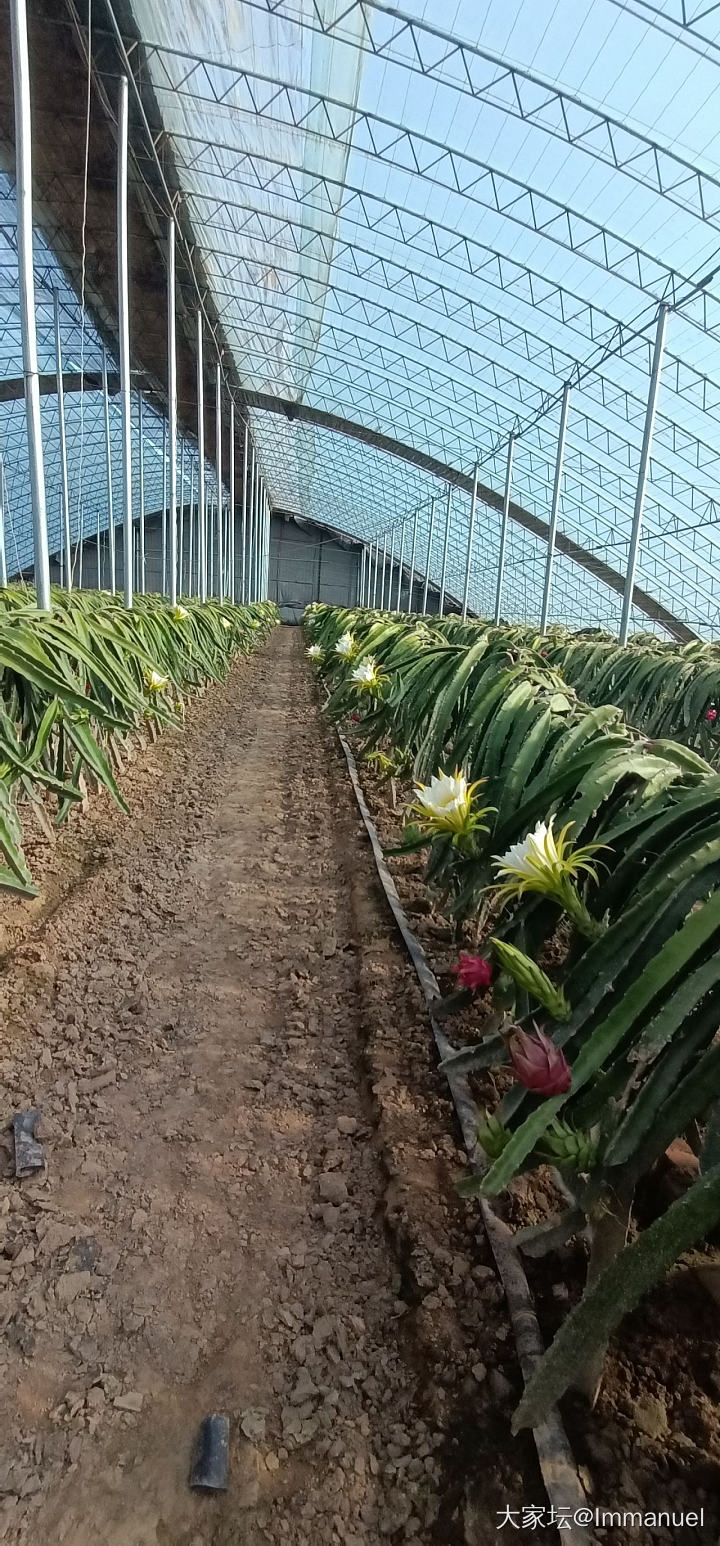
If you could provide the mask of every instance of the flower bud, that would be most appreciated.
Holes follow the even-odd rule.
[[[556,1020],[562,1021],[568,1019],[570,1012],[570,1006],[562,991],[554,985],[543,970],[531,958],[509,943],[493,937],[492,943],[501,966],[512,977],[516,983],[548,1010]]]
[[[547,1097],[565,1093],[570,1087],[572,1076],[570,1067],[562,1052],[543,1032],[537,1031],[532,1035],[518,1028],[509,1039],[508,1048],[515,1073],[520,1082],[534,1093]]]

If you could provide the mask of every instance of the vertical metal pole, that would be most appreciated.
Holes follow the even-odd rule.
[[[383,552],[381,578],[380,595],[380,611],[384,610],[385,591],[386,581],[387,540],[387,535],[385,533],[383,543]]]
[[[265,499],[263,479],[260,474],[259,483],[259,510],[260,532],[260,563],[258,599],[262,601],[265,597]]]
[[[71,548],[70,529],[70,509],[63,379],[63,365],[60,320],[59,292],[56,288],[53,293],[56,361],[57,402],[60,452],[61,497],[63,544],[66,557],[65,570],[65,587],[69,593],[72,588],[70,553]]]
[[[194,484],[195,466],[194,457],[189,452],[189,490],[188,513],[188,558],[187,577],[188,581],[187,594],[192,597],[194,593],[193,580],[194,540],[194,526],[195,522],[194,507]]]
[[[223,596],[223,545],[222,512],[223,503],[222,494],[222,460],[221,379],[221,368],[218,362],[216,368],[215,399],[216,433],[216,444],[217,496],[217,543],[218,597],[222,602]]]
[[[11,0],[10,9],[15,126],[17,234],[22,349],[34,547],[34,576],[37,604],[42,611],[51,609],[46,500],[42,438],[36,328],[33,252],[32,143],[26,0]]]
[[[259,486],[260,478],[259,465],[254,455],[253,462],[254,469],[253,484],[253,593],[252,598],[255,602],[259,600]]]
[[[415,562],[419,511],[416,510],[414,515],[410,567],[409,572],[408,607],[408,612],[412,614],[413,608],[413,594],[415,571]]]
[[[476,514],[478,474],[478,466],[476,462],[474,471],[472,496],[468,536],[468,543],[466,559],[466,567],[462,609],[462,620],[466,619],[467,615],[470,581]]]
[[[361,549],[359,565],[357,566],[356,605],[362,607],[364,604],[364,594],[366,563],[367,552],[364,543]]]
[[[230,493],[229,528],[229,598],[231,603],[235,604],[236,593],[235,560],[235,526],[236,520],[235,497],[235,412],[234,401],[231,396],[230,405],[230,432],[229,471]]]
[[[174,608],[177,604],[177,392],[175,258],[175,221],[171,216],[168,221],[167,276],[168,381],[169,445],[169,557],[170,603]]]
[[[106,457],[106,467],[108,514],[108,544],[110,564],[110,589],[114,595],[116,588],[115,533],[113,498],[112,457],[109,406],[109,398],[107,378],[107,363],[105,350],[103,347],[102,364]]]
[[[429,581],[435,520],[435,512],[436,500],[434,497],[431,501],[430,521],[429,521],[424,584],[422,612],[423,616],[427,614],[427,605]]]
[[[211,490],[209,497],[208,510],[208,524],[209,568],[208,585],[210,597],[214,594],[215,536],[215,500],[214,491]]]
[[[6,497],[4,457],[0,456],[0,587],[7,588],[8,581],[5,538],[5,519]]]
[[[127,182],[128,178],[128,80],[122,75],[119,84],[117,191],[117,236],[118,312],[122,433],[124,588],[124,603],[127,608],[132,608],[133,599],[132,552],[133,547],[132,510],[131,382],[130,377],[128,230]]]
[[[254,531],[255,485],[255,457],[254,446],[251,441],[250,454],[249,518],[248,523],[248,603],[252,603],[254,599]]]
[[[186,449],[183,437],[180,448],[180,487],[178,537],[178,594],[181,598],[183,592],[183,576],[184,564],[186,487],[185,483]]]
[[[638,554],[641,535],[644,506],[657,404],[663,361],[669,306],[663,303],[659,308],[652,365],[636,491],[620,626],[619,641],[624,646],[627,642],[631,613]]]
[[[266,488],[265,493],[265,576],[264,599],[267,600],[269,596],[270,562],[270,539],[271,531],[270,508],[269,497]]]
[[[400,611],[404,554],[405,540],[405,521],[403,521],[401,527],[401,540],[398,571],[398,580],[395,611]]]
[[[139,588],[142,595],[146,594],[146,539],[145,516],[145,495],[143,397],[139,394],[138,403],[139,459],[139,493],[140,505],[139,528]]]
[[[375,610],[377,603],[378,586],[379,572],[379,537],[375,544],[375,552],[373,572],[372,606]]]
[[[258,468],[258,488],[259,510],[260,536],[260,560],[258,594],[258,600],[264,600],[263,581],[264,553],[264,516],[263,512],[264,492],[264,488],[262,474]]]
[[[439,606],[439,616],[443,617],[444,613],[446,578],[452,508],[452,490],[449,485],[447,493],[446,519],[443,549]]]
[[[388,604],[388,610],[392,611],[392,597],[394,570],[395,538],[395,531],[393,527],[391,534],[390,566],[389,573],[388,594],[387,598]]]
[[[162,491],[162,515],[161,548],[162,574],[161,579],[161,593],[164,597],[166,593],[167,545],[167,421],[163,420],[162,452],[163,458]]]
[[[506,550],[513,461],[515,440],[515,436],[512,432],[509,438],[508,447],[504,496],[503,502],[502,521],[498,565],[494,621],[496,625],[500,622]]]
[[[256,464],[256,579],[255,600],[262,600],[261,591],[261,494],[262,480],[259,461]]]
[[[247,493],[248,457],[248,424],[246,420],[244,427],[242,502],[241,551],[241,601],[243,605],[247,603],[247,587],[246,583],[247,571],[247,558],[246,554],[247,538]]]
[[[540,632],[544,633],[546,629],[549,609],[558,515],[562,481],[570,391],[569,383],[564,386],[561,409],[552,502],[549,527],[546,565],[540,621]]]
[[[204,435],[204,390],[202,313],[198,308],[197,317],[197,395],[198,417],[198,548],[199,570],[199,596],[204,603],[207,599],[207,580],[204,519],[205,499],[205,458]]]

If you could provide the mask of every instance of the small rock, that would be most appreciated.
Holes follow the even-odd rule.
[[[357,1133],[359,1125],[358,1121],[355,1117],[342,1115],[337,1118],[336,1125],[338,1132],[344,1136],[353,1136]]]
[[[321,1216],[326,1229],[330,1232],[334,1232],[338,1228],[341,1217],[339,1208],[328,1203],[323,1206],[321,1210]]]
[[[99,1386],[94,1386],[88,1392],[86,1402],[89,1409],[97,1411],[104,1407],[106,1398],[103,1389]]]
[[[478,1362],[473,1365],[471,1372],[474,1378],[478,1383],[484,1382],[487,1376],[487,1369],[484,1363]]]
[[[240,1425],[242,1433],[250,1442],[255,1444],[264,1441],[266,1429],[266,1415],[263,1409],[248,1409],[242,1414]]]
[[[334,1330],[334,1324],[332,1318],[328,1316],[324,1316],[317,1319],[314,1324],[312,1333],[313,1341],[316,1347],[323,1347],[326,1342],[332,1337]]]
[[[348,1186],[342,1176],[332,1172],[327,1172],[320,1175],[318,1181],[319,1194],[322,1200],[337,1207],[348,1200]]]
[[[276,1472],[280,1466],[280,1461],[278,1455],[271,1451],[265,1455],[265,1465],[269,1472]]]
[[[136,1413],[141,1412],[144,1399],[143,1393],[136,1391],[131,1391],[115,1397],[113,1404],[115,1408],[122,1411]]]
[[[656,1439],[666,1435],[669,1426],[666,1407],[662,1400],[649,1394],[645,1394],[634,1404],[633,1415],[637,1427],[650,1438]]]
[[[88,1271],[65,1272],[58,1281],[55,1287],[55,1294],[60,1303],[67,1305],[71,1303],[91,1285],[93,1275]]]
[[[295,1407],[301,1406],[319,1395],[318,1389],[307,1370],[301,1367],[296,1384],[290,1396],[290,1404]]]

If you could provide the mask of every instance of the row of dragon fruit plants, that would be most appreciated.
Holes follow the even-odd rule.
[[[425,878],[443,910],[475,944],[456,965],[462,1003],[477,995],[477,1040],[450,1056],[449,1064],[505,1088],[486,1113],[477,1135],[488,1161],[483,1177],[463,1185],[492,1199],[505,1192],[519,1174],[549,1165],[560,1173],[565,1206],[547,1222],[519,1231],[517,1244],[536,1257],[583,1233],[590,1243],[586,1290],[549,1347],[515,1414],[515,1428],[535,1424],[571,1385],[595,1398],[609,1340],[625,1315],[683,1251],[704,1240],[720,1219],[720,909],[720,778],[696,752],[672,740],[647,740],[613,703],[587,706],[565,680],[542,640],[518,639],[518,630],[386,616],[315,606],[307,613],[308,652],[327,688],[329,714],[350,727],[364,756],[415,782],[404,817],[402,850],[427,852]],[[682,1134],[700,1158],[696,1181],[643,1231],[631,1212],[637,1186]],[[456,998],[438,1007],[451,1016]]]
[[[519,655],[528,648],[562,673],[565,682],[574,688],[582,700],[595,707],[610,703],[622,709],[629,722],[654,738],[670,737],[690,746],[714,764],[720,764],[720,646],[698,640],[682,645],[645,634],[634,635],[626,646],[619,645],[617,639],[598,630],[575,634],[560,626],[552,626],[543,637],[536,628],[518,624],[496,628],[494,624],[463,620],[452,616],[442,619],[426,619],[426,626],[449,642],[470,646],[480,634],[493,637]]]
[[[118,783],[128,746],[168,725],[182,726],[186,700],[211,682],[223,680],[234,657],[252,652],[277,620],[277,608],[265,602],[246,606],[189,600],[172,608],[157,595],[136,596],[132,611],[124,608],[121,598],[97,591],[53,592],[53,611],[38,612],[33,593],[18,585],[0,592],[0,889],[31,897],[36,893],[23,851],[23,821],[30,813],[48,838],[92,788],[106,787],[124,811],[125,803]]]

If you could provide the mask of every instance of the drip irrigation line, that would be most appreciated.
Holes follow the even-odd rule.
[[[486,1199],[479,1200],[483,1221],[500,1277],[510,1317],[520,1368],[526,1385],[545,1352],[528,1282],[510,1227],[494,1211]],[[544,1420],[531,1430],[548,1499],[557,1516],[570,1519],[570,1528],[562,1531],[564,1546],[594,1546],[594,1538],[585,1527],[574,1522],[575,1513],[588,1513],[588,1502],[558,1408],[554,1406]],[[386,899],[415,970],[426,1004],[440,1062],[456,1050],[435,1018],[434,1008],[442,996],[422,945],[411,928],[401,902],[362,789],[352,748],[339,730],[337,734],[345,757],[355,797],[369,838],[377,871]],[[467,1077],[444,1070],[472,1171],[479,1176],[487,1168],[476,1137],[480,1117]]]

